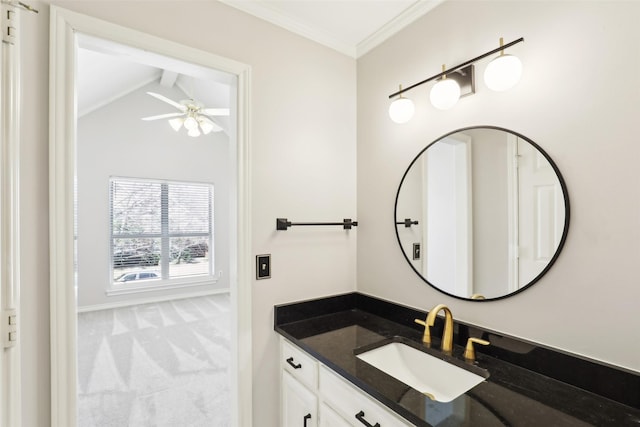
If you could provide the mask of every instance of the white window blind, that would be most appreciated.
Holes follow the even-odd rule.
[[[213,275],[214,268],[213,247],[213,186],[208,184],[190,183],[123,178],[112,178],[110,182],[111,254],[113,278],[117,283],[143,280],[148,281],[165,281],[195,276]]]

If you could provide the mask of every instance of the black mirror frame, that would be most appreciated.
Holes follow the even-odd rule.
[[[530,139],[519,133],[505,128],[494,126],[470,126],[455,130],[441,136],[429,144],[417,154],[407,168],[401,179],[396,195],[394,206],[394,224],[396,237],[402,253],[405,259],[411,268],[418,276],[422,280],[430,286],[438,291],[454,298],[469,301],[474,301],[483,302],[500,300],[517,294],[527,289],[540,280],[545,275],[555,262],[559,256],[564,246],[568,234],[570,219],[570,205],[567,187],[563,177],[554,161],[550,157],[541,147]],[[398,230],[398,221],[403,223],[404,219],[398,219],[397,214],[398,201],[401,189],[407,175],[411,168],[425,151],[430,147],[441,140],[451,135],[474,129],[489,129],[501,131],[509,133],[528,142],[542,154],[552,167],[559,181],[563,194],[565,209],[565,215],[563,232],[555,252],[549,262],[541,272],[528,283],[515,291],[498,297],[482,299],[473,299],[452,294],[444,291],[426,279],[413,265],[408,255],[404,251]]]

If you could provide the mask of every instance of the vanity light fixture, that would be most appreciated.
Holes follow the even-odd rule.
[[[391,104],[389,108],[389,115],[392,120],[396,123],[400,124],[405,123],[410,120],[413,116],[415,109],[414,104],[412,100],[404,97],[400,94],[398,99],[394,100]],[[400,85],[398,90],[402,91],[402,86]]]
[[[522,74],[522,64],[519,58],[516,56],[508,54],[505,55],[503,49],[500,50],[500,55],[492,60],[487,66],[484,73],[484,81],[488,88],[495,91],[504,91],[510,89],[518,83]],[[500,38],[500,46],[503,47],[503,38]]]
[[[466,79],[466,83],[471,85],[471,93],[474,93],[473,64],[478,61],[496,53],[501,53],[487,67],[484,74],[485,82],[488,88],[497,91],[504,91],[514,86],[519,81],[522,71],[522,64],[516,56],[504,54],[504,50],[525,40],[522,37],[504,45],[502,37],[499,47],[458,65],[448,69],[443,65],[442,72],[405,88],[400,87],[398,91],[389,95],[389,99],[395,99],[389,108],[389,114],[392,120],[397,123],[405,123],[413,116],[414,106],[411,100],[403,96],[404,93],[433,80],[440,79],[432,89],[430,93],[430,101],[437,109],[448,109],[453,107],[461,95],[459,84],[451,78],[453,72],[460,72]],[[464,72],[470,69],[470,73]]]
[[[432,105],[436,108],[442,110],[447,110],[453,107],[458,101],[460,97],[461,91],[459,84],[453,79],[447,79],[447,75],[443,74],[442,78],[433,86],[430,92],[430,100]],[[443,73],[447,70],[444,63],[442,69]]]

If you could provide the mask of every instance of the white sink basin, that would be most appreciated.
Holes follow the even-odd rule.
[[[357,355],[358,358],[373,366],[435,400],[441,402],[449,402],[485,380],[485,378],[406,345],[398,342],[392,342],[382,346]]]

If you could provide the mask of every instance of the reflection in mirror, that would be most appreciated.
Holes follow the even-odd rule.
[[[459,298],[480,300],[502,298],[519,291],[534,283],[551,267],[563,245],[569,224],[569,204],[565,184],[556,166],[539,146],[521,135],[507,130],[493,127],[466,128],[444,136],[428,146],[411,163],[401,182],[396,199],[395,217],[397,236],[402,250],[409,264],[427,283],[445,293]]]

